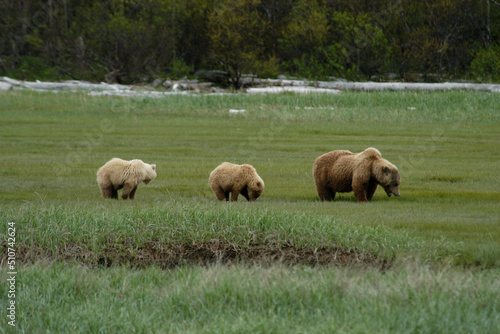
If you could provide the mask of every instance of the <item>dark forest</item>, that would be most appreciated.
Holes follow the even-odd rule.
[[[194,77],[199,70],[224,70],[236,88],[242,73],[271,78],[282,75],[313,79],[343,78],[349,80],[397,80],[435,82],[450,80],[468,80],[487,82],[500,81],[500,2],[489,0],[327,0],[190,0],[186,1],[170,0],[39,0],[23,1],[0,0],[0,74],[21,79],[45,79],[49,80],[78,79],[124,83],[146,83],[158,78]]]

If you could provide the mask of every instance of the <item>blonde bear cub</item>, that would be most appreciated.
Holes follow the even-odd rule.
[[[97,175],[97,181],[101,191],[102,197],[109,198],[118,199],[118,190],[123,188],[122,199],[134,199],[137,188],[139,183],[143,182],[147,184],[156,178],[156,164],[149,164],[137,159],[128,161],[117,158],[113,158],[98,170]]]
[[[264,183],[253,166],[246,164],[240,165],[224,162],[212,171],[209,178],[209,184],[213,190],[217,198],[222,201],[223,200],[229,201],[229,195],[231,192],[231,201],[237,201],[238,195],[241,194],[249,201],[254,201],[262,194],[264,187]]]

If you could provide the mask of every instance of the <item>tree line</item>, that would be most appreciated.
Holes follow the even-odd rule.
[[[227,74],[229,83],[238,89],[242,73],[264,77],[274,77],[279,74],[316,79],[338,77],[353,80],[383,80],[394,79],[432,81],[467,79],[482,81],[500,81],[500,1],[492,0],[219,0],[29,0],[0,0],[0,75],[8,75],[23,79],[43,78],[58,79],[81,79],[125,83],[147,82],[159,77],[177,78],[192,75],[200,70],[222,70]]]

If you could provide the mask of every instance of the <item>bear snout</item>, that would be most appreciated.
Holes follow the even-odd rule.
[[[393,195],[397,197],[401,196],[400,195],[400,193],[398,189],[385,188],[386,194],[387,192],[388,197],[391,197]]]
[[[401,196],[400,195],[399,191],[397,190],[395,191],[390,191],[389,190],[388,195],[390,198],[392,194],[393,195],[397,197]]]

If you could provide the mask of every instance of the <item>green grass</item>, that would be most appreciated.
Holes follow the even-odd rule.
[[[2,95],[2,151],[0,167],[3,185],[0,199],[5,207],[16,207],[29,201],[33,207],[76,204],[83,208],[118,206],[117,212],[132,205],[142,205],[154,211],[172,201],[212,205],[215,198],[207,183],[209,172],[223,161],[253,164],[266,183],[264,194],[252,207],[265,211],[270,216],[280,212],[303,214],[358,226],[385,227],[420,238],[433,244],[453,242],[460,247],[464,264],[481,264],[498,267],[500,258],[499,191],[500,172],[498,168],[500,152],[498,94],[460,92],[404,93],[387,92],[365,93],[344,92],[340,95],[279,95],[173,96],[166,99],[141,99],[97,98],[79,95],[15,92]],[[402,177],[401,198],[387,198],[380,189],[368,205],[356,204],[352,193],[341,195],[335,203],[318,203],[312,176],[312,163],[317,156],[334,149],[348,149],[357,153],[369,146],[377,147],[385,157],[399,167]],[[95,179],[95,171],[113,156],[125,159],[139,158],[158,165],[158,178],[153,182],[139,187],[136,203],[111,203],[100,198]],[[229,115],[229,108],[248,110],[244,115]]]
[[[500,266],[500,168],[500,94],[453,91],[449,92],[344,92],[339,95],[273,95],[173,96],[163,99],[96,98],[80,94],[12,92],[0,93],[0,222],[17,222],[16,247],[27,262],[36,261],[36,265],[21,264],[19,304],[23,305],[18,314],[25,332],[54,331],[100,331],[101,325],[111,331],[121,331],[126,325],[138,331],[227,332],[292,331],[340,332],[471,332],[494,333],[499,329],[498,282]],[[380,188],[370,204],[357,204],[352,193],[339,195],[334,203],[321,203],[316,196],[311,168],[315,157],[337,148],[358,152],[370,146],[378,148],[384,157],[398,166],[402,175],[401,198],[388,198]],[[243,252],[251,246],[328,252],[343,250],[365,260],[362,265],[340,269],[329,265],[323,268],[270,266],[247,267],[245,263],[205,268],[190,265],[196,261],[180,261],[181,268],[162,271],[162,263],[137,259],[167,246],[198,245],[213,247],[218,242]],[[158,176],[151,184],[139,186],[135,201],[113,201],[100,198],[95,173],[110,158],[138,159],[157,164]],[[267,184],[263,194],[256,202],[218,203],[208,184],[208,174],[223,161],[252,164]],[[393,266],[383,274],[377,271],[382,260]],[[230,115],[228,109],[246,109],[244,114]],[[149,321],[164,313],[163,325]],[[119,266],[123,263],[140,264],[134,269]],[[112,287],[108,295],[96,282]],[[223,309],[225,299],[236,311]],[[278,275],[279,284],[265,277]],[[104,305],[110,300],[115,301],[109,311]],[[57,287],[73,281],[67,287],[58,292]],[[162,302],[149,299],[164,294]],[[0,242],[5,246],[6,236],[0,233]],[[0,328],[4,328],[5,317],[0,317]],[[207,283],[214,274],[217,283]],[[81,264],[88,279],[83,281]],[[418,287],[412,283],[417,275]]]
[[[432,270],[425,266],[409,266],[383,273],[375,270],[348,268],[272,267],[220,266],[188,268],[183,267],[172,270],[161,270],[155,267],[139,270],[132,270],[121,267],[91,269],[83,266],[69,266],[52,263],[25,267],[19,278],[18,329],[27,333],[49,332],[114,333],[137,332],[160,333],[171,332],[194,333],[414,333],[497,333],[500,329],[500,308],[498,271],[469,272],[447,268]],[[5,286],[0,284],[0,294],[6,295]]]

